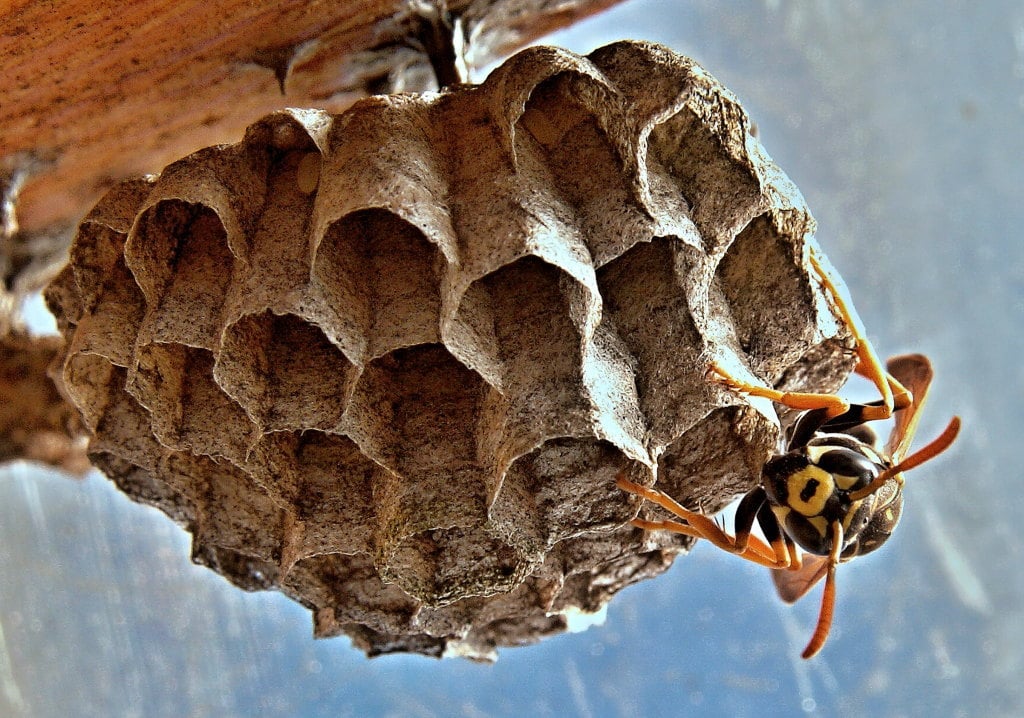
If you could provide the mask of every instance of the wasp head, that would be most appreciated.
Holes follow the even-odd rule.
[[[769,460],[764,469],[764,485],[769,501],[781,527],[803,549],[811,554],[828,555],[832,549],[832,534],[828,527],[834,523],[842,524],[844,540],[840,559],[845,560],[874,550],[886,540],[898,521],[902,505],[902,483],[896,478],[889,480],[870,495],[854,500],[851,494],[871,484],[890,464],[873,446],[847,434],[819,434],[805,445]]]

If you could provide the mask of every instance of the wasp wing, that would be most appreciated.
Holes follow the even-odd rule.
[[[828,557],[806,554],[802,557],[802,563],[800,569],[772,569],[771,574],[779,596],[785,603],[794,603],[812,589],[828,572]]]
[[[886,446],[886,452],[895,465],[905,456],[912,442],[933,375],[932,367],[928,358],[920,354],[909,354],[889,358],[886,366],[888,373],[910,391],[913,397],[913,402],[910,406],[895,413],[894,418],[895,425]]]

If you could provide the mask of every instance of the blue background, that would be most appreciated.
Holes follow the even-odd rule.
[[[801,189],[819,222],[818,238],[846,280],[879,352],[921,351],[932,356],[938,375],[919,436],[930,439],[955,412],[964,416],[965,433],[949,455],[909,474],[903,523],[885,549],[840,568],[836,626],[822,656],[807,663],[798,658],[818,611],[814,597],[791,608],[780,605],[764,572],[702,544],[660,578],[627,589],[610,604],[606,625],[525,648],[503,650],[495,666],[397,655],[368,661],[344,639],[313,641],[308,612],[277,594],[246,594],[189,561],[189,537],[157,511],[131,503],[97,474],[82,483],[23,464],[0,471],[0,715],[63,716],[322,716],[699,715],[1024,716],[1024,578],[1021,573],[1021,464],[1024,296],[1024,7],[1019,2],[792,3],[634,0],[548,40],[581,53],[621,37],[660,41],[698,60],[739,96],[759,127],[762,144]]]

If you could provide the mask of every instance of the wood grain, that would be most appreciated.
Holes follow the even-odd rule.
[[[73,226],[106,189],[127,176],[151,172],[201,147],[238,140],[244,128],[260,116],[285,106],[311,106],[339,112],[370,90],[386,88],[386,76],[404,66],[426,67],[423,56],[403,42],[417,4],[408,0],[361,0],[353,3],[322,0],[284,0],[256,3],[246,0],[142,0],[132,3],[88,0],[69,0],[59,3],[16,0],[0,7],[0,176],[27,174],[17,201],[18,225],[23,233],[52,232]],[[543,0],[491,0],[448,3],[475,28],[475,56],[482,62],[614,3],[619,0],[581,0],[557,3]]]

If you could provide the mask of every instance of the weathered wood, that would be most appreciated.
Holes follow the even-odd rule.
[[[140,0],[133,2],[70,0],[58,4],[18,0],[2,4],[0,19],[0,177],[27,174],[17,204],[20,231],[29,235],[72,227],[110,186],[126,177],[154,171],[200,147],[238,140],[244,128],[258,117],[286,106],[310,106],[340,112],[369,90],[386,89],[388,75],[406,66],[426,70],[426,58],[403,40],[418,9],[434,3],[397,0],[251,2],[247,0]],[[619,0],[579,0],[555,3],[548,0],[454,0],[448,4],[474,30],[474,57],[482,63]]]
[[[17,331],[0,338],[0,465],[20,460],[44,463],[73,475],[83,475],[91,468],[86,453],[86,442],[77,410],[63,399],[45,372],[64,342],[58,337],[32,337]]]

